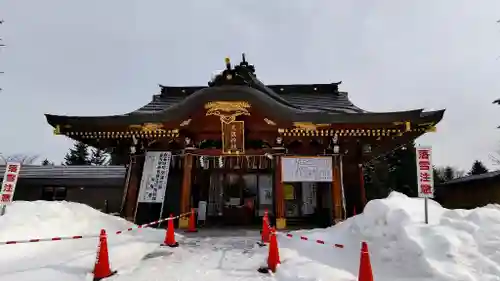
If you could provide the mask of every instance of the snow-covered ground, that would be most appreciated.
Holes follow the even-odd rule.
[[[282,264],[274,276],[258,273],[257,268],[266,263],[267,249],[257,247],[258,232],[238,230],[228,232],[212,230],[176,237],[181,244],[178,248],[159,248],[164,236],[164,230],[142,229],[115,236],[111,232],[128,228],[133,225],[119,218],[103,214],[85,205],[65,202],[16,202],[7,208],[7,214],[0,218],[0,241],[75,235],[98,234],[101,227],[109,231],[110,262],[113,270],[118,270],[118,274],[105,280],[148,280],[219,280],[262,280],[293,281],[334,280],[341,281],[356,280],[359,263],[360,240],[368,241],[376,281],[452,281],[500,281],[500,206],[493,205],[469,211],[461,210],[446,210],[433,201],[429,202],[430,225],[424,224],[423,201],[419,199],[412,199],[398,193],[393,193],[386,199],[372,201],[365,207],[365,212],[334,227],[329,228],[294,232],[312,238],[346,245],[343,249],[326,246],[279,235],[279,242]],[[57,280],[74,281],[91,280],[98,239],[90,239],[9,245],[0,245],[0,281],[26,280]]]

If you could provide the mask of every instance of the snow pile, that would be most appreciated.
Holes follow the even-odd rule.
[[[334,242],[346,244],[345,252],[338,251],[335,255],[320,251],[311,251],[300,246],[296,249],[302,254],[326,264],[356,274],[359,263],[359,241],[364,240],[368,242],[376,280],[426,280],[439,281],[452,280],[471,281],[476,280],[487,281],[500,280],[500,208],[497,204],[471,210],[448,210],[443,208],[436,202],[429,200],[429,225],[424,224],[424,204],[423,199],[410,198],[402,194],[394,192],[386,199],[369,201],[363,213],[344,222],[337,226],[321,230],[302,231],[303,235]]]
[[[229,229],[219,230],[203,230],[188,237],[177,237],[181,245],[177,248],[158,248],[163,239],[165,230],[143,229],[116,236],[113,231],[125,229],[133,225],[123,219],[107,215],[81,204],[65,202],[16,202],[7,208],[7,214],[0,218],[0,241],[31,238],[87,234],[97,234],[101,228],[111,231],[108,236],[111,267],[119,273],[110,280],[215,280],[219,281],[240,280],[310,281],[319,280],[356,281],[359,264],[360,241],[364,240],[368,242],[376,281],[500,281],[500,206],[492,205],[472,210],[447,210],[429,199],[429,225],[424,223],[424,202],[420,199],[410,198],[398,193],[392,193],[388,198],[369,202],[363,213],[334,227],[296,232],[307,237],[345,245],[343,249],[279,235],[280,254],[282,263],[274,277],[259,274],[256,269],[265,263],[268,248],[258,248],[255,243],[259,238],[259,232]],[[76,240],[0,246],[0,277],[1,281],[20,280],[55,280],[76,281],[91,280],[91,271],[95,260],[97,239]]]
[[[0,218],[0,241],[4,241],[82,235],[98,235],[101,229],[108,231],[108,240],[111,264],[115,268],[129,267],[139,263],[142,257],[158,246],[158,241],[162,241],[164,234],[164,230],[142,229],[119,235],[113,233],[118,230],[125,230],[134,225],[121,218],[102,213],[84,204],[68,202],[57,202],[37,201],[33,202],[15,201],[12,205],[8,206],[5,215]],[[95,261],[98,238],[33,243],[10,245],[0,245],[0,277],[1,281],[14,280],[63,280],[67,281],[80,280],[88,280]]]
[[[7,207],[6,215],[0,218],[0,229],[9,230],[0,232],[0,241],[59,236],[66,236],[92,234],[99,234],[100,229],[104,228],[115,231],[130,228],[133,224],[121,218],[107,215],[88,206],[83,204],[63,201],[58,202],[36,201],[32,202],[16,201],[13,204]]]

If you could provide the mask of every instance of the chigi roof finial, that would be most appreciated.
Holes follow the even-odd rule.
[[[242,53],[242,62],[239,64],[243,66],[243,65],[246,66],[248,65],[248,61],[247,63],[245,53]]]
[[[251,73],[255,75],[255,68],[252,64],[251,66],[246,59],[246,57],[245,53],[242,53],[242,60],[239,65],[240,66],[245,68],[249,70],[250,70]]]

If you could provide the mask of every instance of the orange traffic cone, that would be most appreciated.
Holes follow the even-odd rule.
[[[192,207],[188,225],[188,230],[187,228],[186,232],[197,232],[196,225],[195,209],[193,208]]]
[[[257,270],[261,273],[268,273],[269,271],[276,272],[278,264],[280,264],[280,260],[278,244],[276,236],[276,231],[274,227],[272,228],[271,229],[268,256],[267,263],[267,267],[265,268],[260,268]]]
[[[281,263],[280,260],[278,244],[276,234],[276,230],[274,226],[271,230],[270,238],[269,249],[268,261],[267,261],[269,269],[273,272],[275,272],[277,268],[277,265]]]
[[[180,245],[179,244],[175,239],[174,227],[173,216],[171,213],[168,221],[167,228],[167,229],[164,241],[161,245],[162,246],[177,247]]]
[[[358,278],[358,281],[373,281],[373,274],[369,255],[367,243],[366,242],[362,242],[361,250],[360,263]]]
[[[106,233],[104,229],[102,229],[99,238],[99,242],[96,259],[94,270],[93,272],[94,276],[93,280],[96,281],[109,277],[115,274],[118,271],[111,271],[110,267],[107,242],[107,237]]]
[[[270,234],[269,223],[268,212],[269,211],[265,210],[264,215],[262,221],[261,241],[260,245],[264,247],[265,243],[269,243],[269,238]]]

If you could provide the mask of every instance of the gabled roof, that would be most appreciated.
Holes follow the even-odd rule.
[[[255,68],[244,60],[233,68],[227,61],[227,68],[209,82],[209,86],[185,87],[173,87],[161,86],[161,94],[154,96],[151,102],[135,111],[122,115],[89,117],[46,115],[47,120],[52,126],[61,125],[75,125],[84,126],[92,124],[107,125],[123,125],[147,123],[159,123],[171,120],[186,120],[195,112],[203,107],[205,103],[218,100],[231,101],[246,101],[268,114],[271,119],[295,122],[331,123],[391,123],[397,121],[420,121],[425,119],[429,122],[438,123],[443,116],[445,110],[425,112],[421,109],[408,111],[375,113],[366,111],[356,106],[350,101],[346,92],[339,92],[338,85],[342,82],[327,84],[293,85],[265,85],[255,76]]]
[[[295,107],[307,110],[314,110],[330,112],[345,113],[365,113],[366,111],[356,106],[349,100],[347,92],[335,92],[331,89],[337,84],[314,84],[312,85],[272,85],[268,86],[282,98]],[[159,112],[183,101],[188,96],[202,89],[209,88],[200,86],[190,87],[176,87],[160,85],[161,89],[161,93],[153,96],[152,101],[140,108],[130,113],[133,114],[153,114]]]

